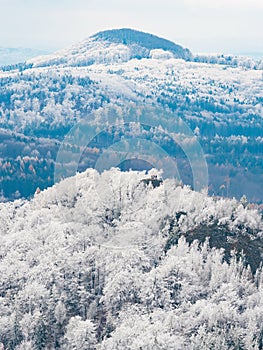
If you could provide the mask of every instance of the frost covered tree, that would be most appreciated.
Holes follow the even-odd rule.
[[[84,321],[78,316],[71,318],[68,324],[64,338],[64,345],[61,347],[66,350],[76,350],[80,349],[85,350],[95,350],[96,339],[95,338],[95,328],[93,323],[89,320]]]

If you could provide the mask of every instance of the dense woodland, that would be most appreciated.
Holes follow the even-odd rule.
[[[263,345],[263,275],[260,256],[263,245],[263,224],[261,215],[255,210],[249,210],[245,198],[241,201],[217,199],[181,186],[174,180],[165,180],[157,186],[145,181],[154,172],[123,172],[113,169],[102,174],[90,169],[35,195],[30,202],[19,200],[0,205],[1,254],[0,269],[0,339],[5,349],[15,350],[64,349],[102,349],[106,350],[141,349],[157,350],[178,349],[261,349]]]
[[[261,186],[262,180],[262,70],[213,64],[190,62],[161,56],[161,58],[135,59],[120,63],[93,64],[87,67],[79,67],[55,66],[34,68],[33,63],[14,67],[0,74],[0,121],[2,142],[0,156],[1,160],[0,177],[3,199],[13,199],[19,195],[27,198],[34,193],[37,187],[45,188],[53,183],[54,175],[52,162],[56,161],[57,152],[64,138],[74,125],[82,120],[93,125],[97,125],[98,133],[108,133],[108,139],[114,142],[114,136],[105,127],[105,110],[116,109],[115,122],[123,120],[127,109],[131,106],[140,110],[142,106],[156,107],[158,114],[160,107],[175,123],[180,119],[187,123],[199,141],[206,155],[210,173],[210,194],[240,197],[245,193],[251,202],[262,202],[263,195]],[[162,146],[171,155],[181,161],[185,161],[171,144],[163,142],[165,136],[156,138],[156,143]],[[28,171],[18,164],[23,156],[30,157],[36,173]],[[99,149],[102,153],[110,143],[104,143],[101,137],[97,137],[98,142],[92,142],[92,148]],[[93,149],[87,155],[86,166],[94,166],[95,158]],[[189,171],[181,168],[181,178],[191,186]],[[18,173],[25,179],[23,186],[19,185],[16,180]],[[43,164],[48,169],[43,174]],[[227,178],[231,179],[229,186]]]

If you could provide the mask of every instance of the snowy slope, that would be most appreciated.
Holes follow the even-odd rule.
[[[127,108],[145,106],[162,108],[177,122],[181,117],[198,137],[209,165],[211,194],[240,197],[244,194],[252,201],[262,203],[263,159],[262,146],[263,124],[263,90],[262,69],[251,60],[219,55],[200,55],[189,58],[189,51],[169,41],[141,32],[125,29],[114,31],[107,31],[96,34],[71,48],[49,56],[38,57],[14,69],[7,69],[0,71],[0,125],[1,135],[10,130],[9,147],[1,146],[1,157],[0,177],[3,190],[2,197],[13,199],[18,195],[27,197],[33,193],[37,187],[47,187],[53,183],[52,163],[56,158],[58,144],[75,124],[83,120],[102,129],[108,124],[103,115],[107,108],[115,107],[120,121]],[[30,157],[31,166],[35,169],[36,175],[25,167],[23,157]],[[107,145],[98,142],[94,147],[103,150]],[[26,186],[15,182],[20,177],[25,178]],[[44,172],[40,169],[44,163],[48,170]],[[88,166],[93,166],[92,160]]]

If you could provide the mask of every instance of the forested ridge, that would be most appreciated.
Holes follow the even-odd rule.
[[[175,123],[181,119],[189,126],[199,141],[205,153],[210,175],[209,194],[240,198],[244,193],[251,202],[262,203],[263,195],[261,183],[263,166],[262,151],[263,140],[262,135],[263,95],[262,62],[229,55],[194,55],[188,50],[168,41],[146,33],[125,29],[101,32],[55,54],[35,58],[24,63],[2,67],[0,71],[0,139],[3,141],[0,146],[0,167],[1,201],[24,197],[30,198],[38,186],[42,189],[52,185],[54,176],[54,164],[59,146],[72,127],[84,120],[100,129],[108,126],[101,117],[106,109],[116,107],[118,120],[122,119],[129,104],[137,107],[146,106],[162,109],[164,114],[168,111],[171,118]],[[93,142],[92,148],[87,153],[85,169],[94,166],[97,155],[107,149],[107,143],[103,142],[103,137],[98,137],[98,142]],[[184,161],[180,153],[176,152],[173,147],[154,135],[154,141],[179,160]],[[191,185],[189,178],[189,169],[182,166],[181,174],[185,183]],[[114,135],[104,129],[110,139],[114,140]],[[23,179],[21,183],[16,182],[18,177]]]

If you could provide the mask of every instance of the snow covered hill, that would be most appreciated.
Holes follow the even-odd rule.
[[[100,175],[92,168],[85,172],[65,180],[51,188],[36,194],[30,202],[21,200],[0,205],[0,230],[1,236],[0,257],[0,338],[5,349],[75,349],[132,350],[217,349],[261,349],[263,334],[263,275],[257,259],[262,253],[263,222],[260,213],[247,209],[244,204],[234,200],[215,199],[180,186],[175,181],[166,180],[156,188],[142,180],[149,179],[150,175],[143,172],[121,172],[115,168]],[[193,229],[201,237],[209,228],[213,228],[204,243],[192,240]],[[213,234],[220,231],[221,245],[213,245]],[[237,251],[227,254],[221,249],[225,243]],[[248,262],[253,262],[252,273],[250,267],[246,267]],[[247,255],[241,255],[242,248]]]
[[[147,33],[129,29],[120,29],[116,30],[111,30],[100,32],[92,36],[68,49],[63,50],[52,55],[32,59],[28,62],[33,64],[35,67],[39,67],[55,65],[70,66],[87,66],[97,63],[108,64],[126,62],[134,58],[139,59],[152,57],[152,56],[162,52],[168,57],[181,58],[187,60],[191,59],[192,55],[190,51],[172,42]]]
[[[189,126],[201,144],[209,167],[209,188],[211,194],[240,198],[244,194],[253,202],[262,203],[263,159],[262,147],[263,141],[263,93],[262,66],[250,60],[239,59],[229,56],[194,56],[186,49],[169,41],[149,34],[127,29],[101,32],[68,49],[63,50],[51,56],[42,56],[15,67],[7,67],[0,72],[0,136],[3,141],[0,146],[0,181],[2,189],[1,198],[6,199],[13,199],[20,196],[27,197],[33,194],[37,187],[45,188],[53,183],[54,162],[61,142],[74,125],[84,120],[90,125],[96,126],[100,133],[87,152],[86,166],[94,166],[99,153],[104,151],[110,145],[105,140],[116,141],[109,131],[105,129],[110,122],[104,119],[108,109],[115,108],[116,120],[122,120],[129,108],[138,108],[138,114],[142,106],[160,109],[176,124],[180,119]],[[183,163],[181,177],[185,183],[191,184],[191,175],[180,152],[161,137],[148,133],[148,139],[154,140],[171,155]],[[102,136],[104,130],[108,137]],[[72,144],[72,149],[79,147]]]

